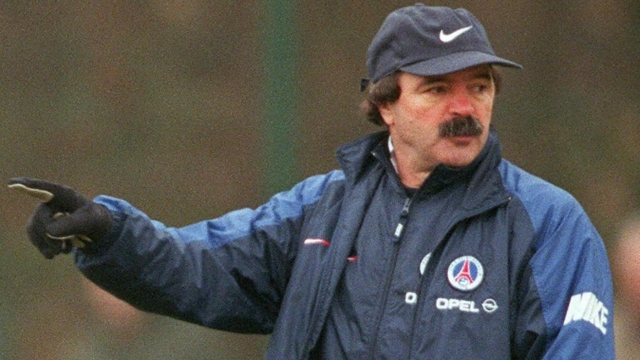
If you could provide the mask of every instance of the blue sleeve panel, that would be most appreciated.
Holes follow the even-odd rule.
[[[129,203],[112,197],[100,196],[93,200],[105,206],[113,213],[115,221],[111,231],[92,251],[77,251],[76,256],[77,266],[90,280],[140,309],[169,316],[221,330],[250,333],[268,333],[272,331],[300,240],[297,238],[304,220],[305,212],[319,200],[328,184],[345,178],[340,170],[324,175],[308,178],[288,191],[280,193],[258,208],[237,210],[215,219],[200,222],[180,228],[172,228],[153,220]]]
[[[500,168],[506,189],[523,202],[535,230],[534,251],[530,264],[534,282],[538,292],[547,329],[545,359],[614,359],[613,312],[613,293],[610,269],[603,241],[581,206],[569,193],[523,171],[505,161]]]

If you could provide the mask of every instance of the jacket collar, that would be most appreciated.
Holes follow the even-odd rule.
[[[382,159],[386,163],[391,164],[389,157],[389,153],[386,148],[389,134],[386,130],[368,135],[364,137],[343,145],[337,150],[337,157],[339,162],[347,177],[352,180],[356,180],[375,158]],[[484,163],[484,167],[494,168],[498,165],[501,159],[501,147],[497,133],[492,125],[487,142],[478,157],[468,166],[461,168],[453,168],[442,165],[437,166],[429,177],[433,182],[447,184],[452,182],[461,177],[467,177],[473,173],[480,165]]]
[[[492,125],[486,144],[476,159],[468,166],[461,168],[453,168],[442,165],[437,166],[427,179],[420,189],[419,194],[427,194],[435,192],[460,181],[465,181],[468,187],[467,198],[463,207],[470,209],[486,206],[493,202],[487,202],[488,197],[502,202],[506,196],[499,177],[495,171],[502,159],[501,148],[497,132]],[[337,156],[339,162],[349,183],[353,184],[368,173],[367,169],[380,164],[388,171],[394,172],[389,156],[387,145],[389,135],[387,131],[381,131],[364,137],[346,144],[339,148]]]
[[[349,183],[354,183],[366,172],[365,170],[377,163],[375,160],[374,150],[383,145],[390,134],[386,131],[374,133],[341,146],[338,150],[336,155],[341,167],[342,168]],[[388,161],[388,154],[386,158]]]

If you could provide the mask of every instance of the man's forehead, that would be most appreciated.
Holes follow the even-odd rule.
[[[421,75],[416,75],[412,74],[413,76],[417,76],[421,78],[426,82],[443,81],[445,80],[463,77],[471,79],[485,78],[486,79],[492,79],[492,66],[488,64],[484,64],[450,73],[439,75],[429,75],[425,76]]]
[[[400,71],[400,77],[410,77],[414,79],[413,82],[417,84],[431,84],[439,82],[449,82],[462,80],[463,81],[469,81],[481,79],[493,80],[493,72],[490,65],[482,65],[446,74],[438,75],[417,75],[402,71]]]

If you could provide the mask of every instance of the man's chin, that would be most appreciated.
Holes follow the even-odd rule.
[[[466,141],[464,140],[453,142],[453,146],[450,148],[442,162],[442,164],[448,167],[457,168],[465,167],[473,162],[479,154],[482,148],[477,141],[477,138],[473,138],[474,141]]]

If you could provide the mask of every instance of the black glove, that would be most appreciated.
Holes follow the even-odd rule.
[[[69,253],[73,247],[83,248],[91,242],[98,241],[109,231],[112,221],[112,214],[103,206],[95,203],[70,187],[42,180],[26,178],[12,178],[9,182],[9,187],[23,192],[45,202],[38,205],[27,225],[27,233],[30,240],[46,258],[50,259],[61,253]]]

